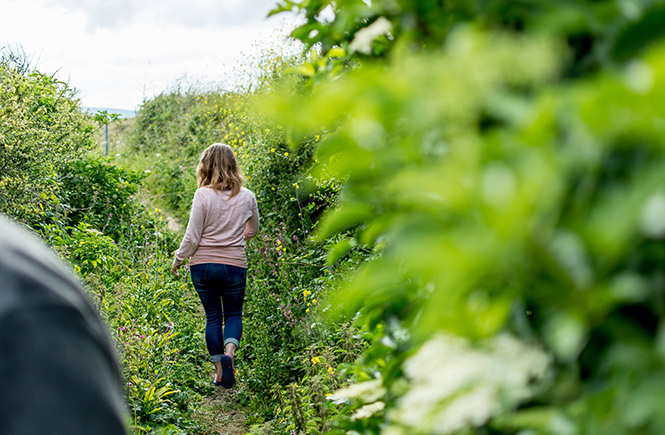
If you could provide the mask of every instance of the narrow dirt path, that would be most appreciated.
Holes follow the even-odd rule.
[[[167,227],[172,231],[175,233],[180,234],[184,231],[184,225],[177,219],[173,216],[167,212],[165,212],[167,223]]]
[[[237,391],[233,390],[224,390],[220,388],[212,395],[207,397],[202,405],[201,414],[201,419],[205,421],[207,426],[213,430],[215,434],[224,435],[244,435],[249,431],[245,423],[246,417],[237,400]]]

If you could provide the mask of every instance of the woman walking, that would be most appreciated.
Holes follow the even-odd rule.
[[[231,147],[225,144],[217,143],[207,148],[201,155],[197,169],[198,188],[195,193],[190,216],[186,231],[172,265],[172,272],[178,277],[178,269],[186,258],[190,258],[190,271],[193,284],[202,302],[206,315],[205,339],[210,358],[216,369],[214,384],[229,388],[235,384],[234,364],[233,360],[242,335],[242,313],[246,282],[247,261],[245,251],[245,243],[257,234],[259,227],[259,214],[254,194],[242,186],[243,180],[236,157]]]

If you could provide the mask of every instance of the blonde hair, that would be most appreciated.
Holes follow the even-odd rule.
[[[231,198],[239,193],[244,181],[235,154],[230,146],[222,143],[216,143],[211,145],[202,152],[197,168],[197,175],[198,187],[209,186],[216,190],[231,190]]]

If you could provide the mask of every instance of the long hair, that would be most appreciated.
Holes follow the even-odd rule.
[[[211,145],[202,152],[197,168],[197,175],[198,187],[209,186],[216,190],[231,190],[231,198],[239,193],[244,181],[235,155],[231,147],[222,143],[216,143]]]

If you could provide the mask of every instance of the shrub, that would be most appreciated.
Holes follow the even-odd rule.
[[[62,206],[66,214],[65,222],[69,225],[77,225],[83,221],[87,224],[117,240],[122,232],[122,227],[135,218],[136,208],[133,197],[137,192],[141,178],[139,174],[113,165],[96,157],[84,157],[79,159],[71,161],[64,166],[61,184],[62,195]]]
[[[282,3],[305,10],[309,21],[294,35],[328,49],[340,44],[350,58],[366,58],[351,49],[358,32],[384,16],[393,27],[371,41],[369,55],[383,56],[388,45],[393,53],[381,61],[374,59],[330,81],[323,72],[307,96],[276,92],[272,105],[276,120],[292,133],[293,145],[323,131],[328,132],[317,148],[318,165],[311,171],[317,178],[342,180],[338,206],[325,215],[317,230],[322,241],[340,233],[349,235],[343,246],[361,245],[377,253],[347,277],[329,304],[340,307],[333,316],[354,319],[370,331],[370,346],[354,367],[357,384],[332,396],[344,406],[335,421],[339,433],[454,433],[472,431],[507,433],[526,431],[553,433],[660,432],[664,425],[660,402],[650,387],[662,379],[660,293],[662,225],[657,225],[662,195],[663,136],[654,120],[663,117],[659,104],[665,55],[660,32],[646,32],[664,9],[660,2],[630,14],[612,2],[584,2],[554,5],[536,1],[528,11],[499,2],[500,8],[475,11],[471,2],[444,10],[435,2],[345,2],[334,4],[335,18],[325,24],[316,18],[327,2]],[[444,18],[447,26],[430,32]]]
[[[209,428],[197,416],[202,397],[211,391],[205,370],[202,326],[204,322],[196,294],[187,290],[189,283],[175,280],[170,274],[171,255],[176,246],[176,238],[168,229],[163,214],[150,206],[150,199],[141,189],[143,174],[117,166],[88,152],[92,144],[92,123],[80,111],[72,89],[53,78],[35,71],[19,56],[5,55],[0,62],[0,183],[0,205],[2,212],[34,229],[69,263],[84,282],[88,295],[103,317],[118,349],[126,384],[127,401],[132,415],[131,426],[139,433],[155,433],[163,429],[171,433],[209,433]]]
[[[74,90],[54,77],[43,74],[33,69],[24,56],[2,51],[0,55],[0,145],[0,211],[31,226],[46,222],[56,223],[62,214],[61,185],[64,165],[93,146],[93,124],[79,109]]]

